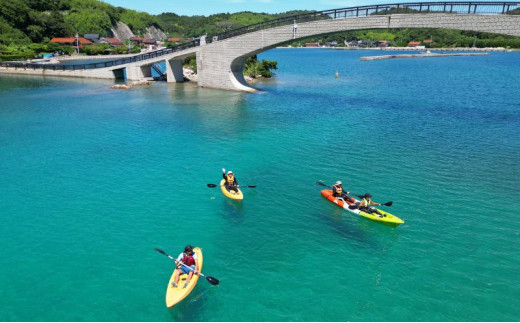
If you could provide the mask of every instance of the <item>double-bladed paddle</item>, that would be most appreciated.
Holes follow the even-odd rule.
[[[326,187],[331,188],[331,186],[329,186],[320,181],[316,181],[316,184],[322,186]],[[380,205],[391,206],[392,206],[393,202],[391,201],[384,203],[380,203]],[[358,209],[359,207],[360,206],[355,204],[353,205],[349,205],[349,209]],[[354,194],[357,195],[360,199],[364,198],[364,195],[360,195]]]
[[[209,283],[213,285],[217,285],[219,284],[219,280],[213,277],[204,275],[203,273],[199,272],[199,275],[206,278]],[[153,249],[175,261],[176,259],[166,253],[163,250],[156,248]],[[194,270],[192,269],[184,264],[185,263],[180,262],[181,264],[182,265],[191,270]]]
[[[207,184],[207,187],[213,188],[223,186],[225,185],[219,185],[213,184],[209,183],[211,184]],[[254,188],[258,185],[237,185],[237,187],[243,187]]]
[[[357,209],[359,208],[359,204],[357,203],[358,204],[350,205],[349,204],[349,209],[353,209],[351,210]],[[384,203],[380,203],[380,205],[391,206],[392,206],[393,202],[391,201]],[[361,198],[362,198],[362,196],[358,196]]]

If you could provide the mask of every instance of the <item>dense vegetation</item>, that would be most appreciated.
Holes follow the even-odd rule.
[[[206,34],[210,35],[217,34],[233,29],[273,19],[287,17],[308,12],[310,11],[289,11],[281,14],[273,14],[246,12],[242,12],[231,14],[227,13],[223,13],[207,16],[180,16],[174,13],[164,13],[157,16],[157,18],[164,31],[174,35],[188,37],[198,36]]]
[[[69,45],[58,48],[49,42],[51,37],[73,37],[77,32],[81,35],[91,33],[109,36],[110,28],[120,21],[128,25],[135,34],[143,34],[148,26],[154,26],[173,36],[188,37],[195,37],[206,34],[211,35],[273,19],[303,14],[310,11],[291,11],[279,14],[244,12],[232,14],[224,13],[207,16],[180,16],[174,13],[165,13],[155,16],[146,13],[113,6],[98,0],[9,0],[1,2],[0,11],[0,60],[31,58],[40,53],[59,51],[69,54],[72,50]],[[343,32],[295,41],[291,45],[300,46],[307,42],[319,42],[323,44],[335,41],[342,47],[346,41],[362,40],[366,42],[388,40],[392,46],[405,46],[411,41],[420,41],[431,38],[434,42],[430,47],[454,47],[458,46],[469,47],[505,47],[520,48],[520,38],[486,33],[451,30],[427,29],[373,30]],[[128,48],[109,48],[103,45],[95,45],[84,50],[89,54],[106,53],[126,53]],[[520,14],[520,9],[514,9],[507,14]],[[390,11],[377,14],[393,13]]]
[[[339,46],[345,46],[343,41],[359,41],[372,42],[385,40],[389,42],[391,46],[407,46],[409,42],[416,41],[433,40],[434,42],[430,44],[424,44],[430,48],[471,47],[475,46],[479,48],[488,47],[520,48],[520,37],[501,35],[479,32],[439,29],[420,28],[418,29],[405,28],[403,29],[390,29],[366,30],[343,32],[333,34],[325,36],[313,37],[296,41],[290,44],[295,47],[304,46],[305,43],[314,42],[319,42],[322,46],[332,42],[337,42]]]
[[[256,54],[246,60],[245,64],[244,75],[248,76],[252,78],[255,78],[259,76],[266,77],[271,77],[275,74],[270,70],[277,69],[277,61],[268,60],[262,59],[262,61],[258,61]]]
[[[147,26],[154,25],[160,27],[157,19],[149,14],[112,6],[101,1],[93,0],[10,0],[1,2],[0,11],[0,60],[31,58],[40,52],[55,51],[53,45],[49,43],[51,37],[67,37],[74,36],[76,32],[82,35],[88,33],[100,34],[102,36],[108,36],[110,28],[120,21],[125,23],[136,32],[145,30]],[[35,43],[41,44],[38,48],[43,49],[46,45],[49,50],[35,51],[30,45]],[[66,47],[64,52],[69,52]]]

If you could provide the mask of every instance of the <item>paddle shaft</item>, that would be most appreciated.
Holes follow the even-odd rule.
[[[180,261],[169,255],[156,249],[158,251],[161,253],[162,253],[168,257],[176,262],[178,262],[183,266],[187,268],[191,271],[193,271],[195,270],[186,265],[181,261]],[[202,276],[202,277],[206,277],[203,273],[199,272],[198,274]]]
[[[208,184],[207,184],[208,187],[212,188],[219,187],[223,187],[227,185]],[[236,185],[236,187],[241,187],[256,188],[257,185]]]
[[[378,203],[380,207],[382,205],[387,206],[391,206],[393,202],[391,201],[389,201],[385,203]],[[317,181],[316,184],[319,185],[326,187],[331,188],[331,186],[329,186],[323,183],[324,182]],[[363,198],[363,195],[358,194],[354,193],[351,194],[358,196],[359,198]]]

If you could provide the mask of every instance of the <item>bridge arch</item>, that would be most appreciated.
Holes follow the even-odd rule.
[[[454,29],[476,31],[520,36],[520,2],[422,2],[367,6],[328,10],[271,20],[229,31],[225,33],[207,37],[174,47],[100,63],[71,65],[41,64],[22,62],[0,62],[0,73],[32,74],[113,79],[124,72],[129,80],[139,80],[148,75],[151,65],[158,62],[166,62],[168,82],[183,82],[182,58],[188,55],[196,54],[198,79],[199,86],[242,91],[257,91],[245,81],[243,74],[244,64],[248,57],[272,48],[298,39],[344,31],[368,29],[421,28]]]
[[[494,33],[516,36],[520,36],[520,16],[504,14],[512,9],[519,9],[520,3],[430,3],[383,5],[330,10],[318,13],[319,19],[309,19],[309,15],[295,16],[293,22],[286,20],[284,25],[276,26],[252,31],[244,30],[242,34],[232,36],[221,40],[217,37],[213,37],[212,42],[201,47],[197,56],[198,76],[199,86],[252,92],[256,90],[245,81],[243,74],[245,60],[251,56],[298,39],[346,31],[370,29],[421,28],[453,29]],[[411,9],[417,7],[422,11]],[[249,26],[244,28],[253,29]]]

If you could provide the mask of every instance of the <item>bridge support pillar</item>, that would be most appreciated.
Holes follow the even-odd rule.
[[[184,82],[183,70],[182,65],[182,60],[165,60],[166,68],[167,81],[168,83],[172,83],[176,82],[179,83]]]
[[[226,52],[222,55],[222,49],[218,47],[210,49],[209,50],[205,45],[198,54],[197,52],[197,78],[199,86],[204,87],[251,92],[256,92],[257,90],[249,85],[244,78],[243,73],[245,61],[248,56],[236,57]]]
[[[141,80],[147,77],[151,77],[151,72],[150,67],[149,65],[139,66],[129,65],[131,66],[127,66],[126,70],[127,74],[127,80]]]

